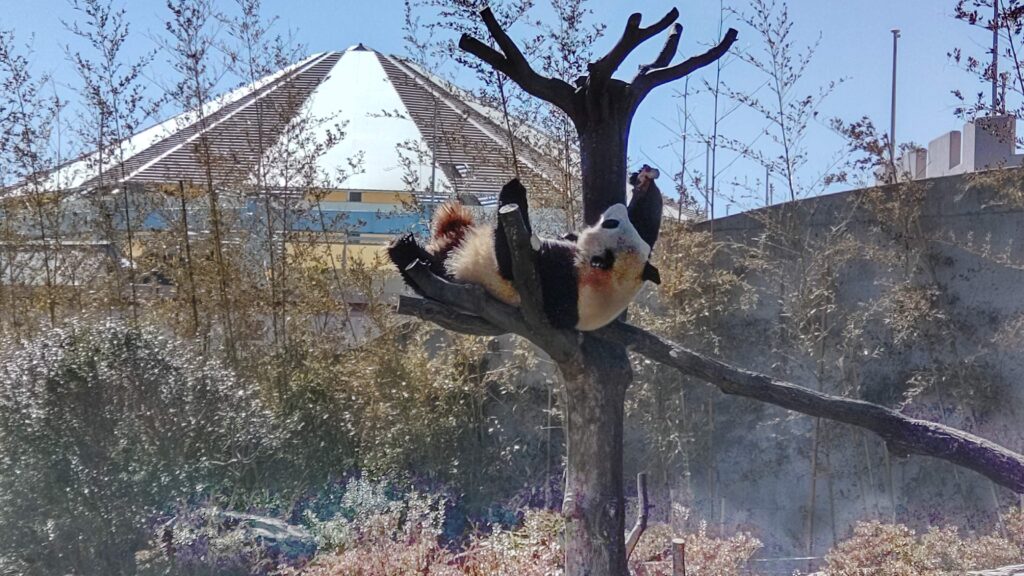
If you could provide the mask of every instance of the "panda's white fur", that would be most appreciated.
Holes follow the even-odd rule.
[[[578,318],[575,329],[587,331],[598,329],[613,321],[625,310],[642,287],[644,270],[652,249],[641,237],[631,222],[625,204],[616,204],[606,210],[597,224],[583,230],[574,245],[560,241],[548,240],[544,242],[559,243],[560,250],[547,250],[547,257],[561,260],[556,265],[575,268]],[[512,283],[500,275],[494,247],[495,227],[488,225],[474,225],[466,233],[457,247],[452,250],[445,264],[448,273],[456,280],[480,285],[491,295],[507,304],[519,306],[520,298]],[[599,263],[608,255],[612,257],[610,267],[595,266],[595,257]],[[560,297],[549,292],[544,297]]]
[[[595,330],[608,324],[622,314],[638,293],[643,283],[643,272],[651,253],[651,248],[641,237],[629,219],[626,205],[616,204],[607,209],[596,226],[583,229],[577,241],[577,268],[579,276],[579,297],[578,302],[579,318],[577,329],[584,331]],[[605,254],[609,249],[616,259],[610,269],[596,268],[590,265],[593,256]],[[614,230],[602,227],[609,220],[616,220],[619,224]]]
[[[447,271],[455,280],[480,285],[495,298],[509,305],[518,306],[521,298],[513,285],[499,274],[498,264],[494,248],[495,227],[491,225],[475,225],[467,231],[460,244],[452,250],[445,264]]]

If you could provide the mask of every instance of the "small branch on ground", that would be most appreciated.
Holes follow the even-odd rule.
[[[626,558],[630,558],[640,538],[647,527],[650,506],[648,498],[647,483],[647,472],[642,472],[637,475],[638,507],[637,519],[626,540]]]

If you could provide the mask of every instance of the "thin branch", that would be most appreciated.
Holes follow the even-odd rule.
[[[860,427],[879,435],[892,453],[901,456],[913,454],[935,457],[978,472],[998,484],[1018,493],[1024,493],[1024,456],[985,439],[945,425],[909,417],[892,409],[860,400],[828,395],[765,375],[738,368],[693,352],[644,330],[621,322],[616,322],[598,331],[597,336],[622,344],[634,352],[717,386],[724,393],[751,398],[810,416],[819,417]]]
[[[632,85],[637,94],[637,101],[641,100],[651,89],[661,85],[684,77],[699,69],[712,63],[723,57],[736,40],[739,33],[731,27],[717,45],[700,55],[692,57],[677,65],[652,69],[641,73],[633,80]]]
[[[461,49],[475,56],[517,83],[528,93],[557,106],[570,116],[574,117],[574,106],[573,101],[574,89],[567,83],[562,80],[546,77],[535,71],[517,46],[500,25],[489,7],[480,11],[480,16],[492,37],[498,45],[502,52],[497,51],[481,41],[467,34],[461,36],[459,43]]]
[[[601,82],[609,79],[632,51],[645,41],[665,30],[679,18],[679,11],[673,7],[663,18],[654,24],[645,28],[639,27],[642,17],[641,13],[634,13],[628,19],[622,35],[613,48],[603,57],[589,66],[590,80]]]

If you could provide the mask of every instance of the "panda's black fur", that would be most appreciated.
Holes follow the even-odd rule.
[[[633,188],[628,207],[629,216],[640,235],[653,251],[654,245],[659,235],[663,212],[663,197],[655,181],[660,174],[658,170],[644,164],[641,169],[630,175],[629,183]]]
[[[566,329],[593,330],[611,321],[627,306],[644,280],[659,282],[657,271],[648,261],[651,246],[644,238],[656,239],[659,223],[645,220],[653,211],[644,202],[629,210],[620,204],[607,210],[599,223],[586,229],[571,241],[546,239],[541,242],[537,259],[538,273],[545,314],[553,326]],[[513,286],[512,258],[500,220],[496,227],[475,224],[470,213],[459,205],[449,204],[439,209],[432,222],[432,239],[426,248],[420,246],[410,234],[399,238],[389,248],[389,255],[408,285],[423,295],[405,271],[416,260],[426,262],[434,273],[449,279],[480,284],[493,296],[509,304],[518,305],[518,295]],[[532,233],[526,190],[515,178],[504,186],[499,195],[499,207],[517,203],[527,229]],[[630,221],[623,224],[610,214],[620,215]],[[641,219],[633,223],[634,213]],[[581,302],[581,293],[587,298]]]

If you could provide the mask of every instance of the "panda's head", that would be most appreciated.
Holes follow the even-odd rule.
[[[613,272],[630,277],[635,274],[637,279],[642,280],[660,281],[656,270],[648,261],[652,249],[642,238],[629,219],[627,208],[622,204],[616,204],[606,209],[597,224],[584,229],[577,240],[578,266]]]

